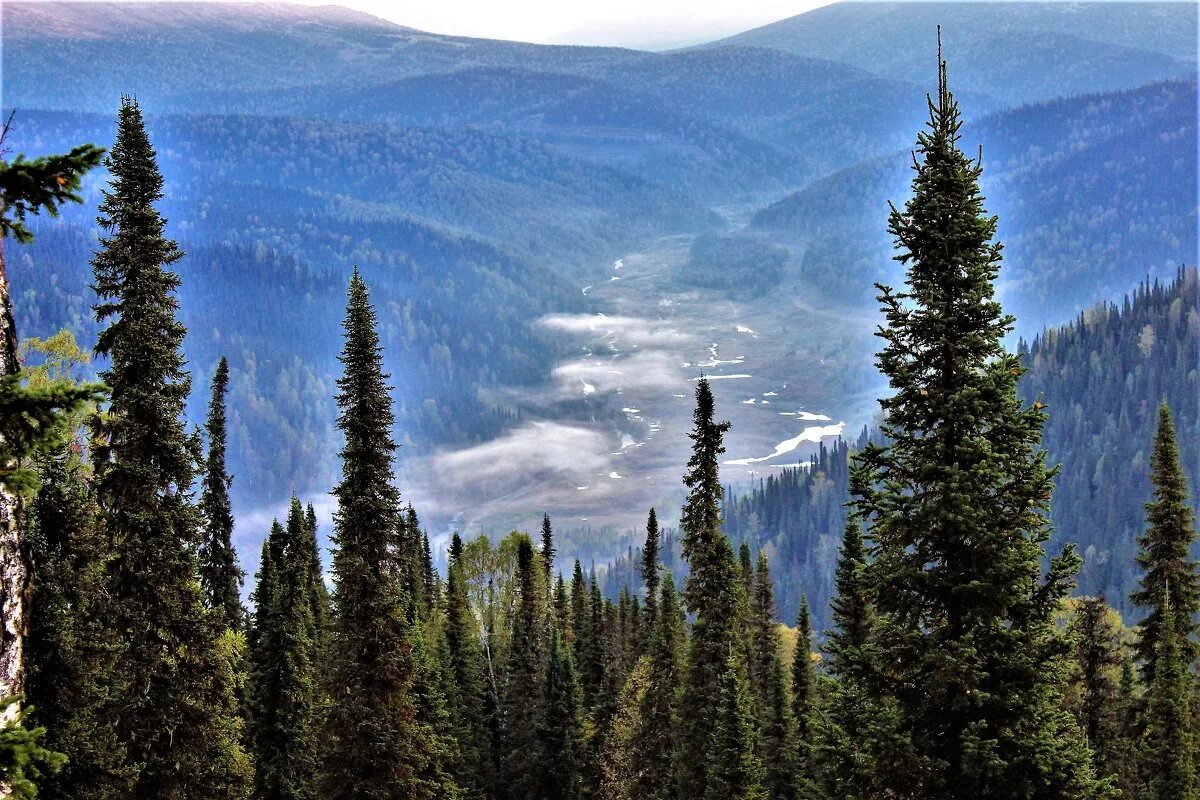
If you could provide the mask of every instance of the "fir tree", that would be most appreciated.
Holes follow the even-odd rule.
[[[658,588],[661,580],[660,549],[660,533],[655,508],[649,510],[646,526],[646,536],[642,551],[642,576],[645,588],[645,613],[646,625],[652,630],[654,626],[657,603]]]
[[[709,758],[705,765],[706,777],[705,800],[764,800],[767,796],[763,786],[764,777],[763,766],[757,754],[753,707],[742,661],[732,647],[719,681],[715,707],[711,708]]]
[[[338,382],[338,426],[346,440],[342,452],[342,478],[334,492],[338,505],[334,518],[334,554],[332,568],[335,580],[330,658],[331,705],[325,739],[325,797],[348,800],[402,796],[416,800],[441,797],[447,787],[434,785],[426,779],[438,748],[419,721],[414,699],[416,674],[411,627],[407,614],[411,600],[394,561],[406,534],[398,491],[392,486],[395,445],[390,434],[394,420],[373,310],[365,283],[356,271],[350,282],[343,351],[340,358],[344,371]]]
[[[684,620],[670,571],[664,573],[661,581],[660,598],[648,645],[646,658],[648,665],[647,684],[640,711],[634,750],[634,796],[646,800],[667,800],[674,797],[677,708],[676,702],[683,677]]]
[[[256,797],[274,800],[315,800],[318,796],[318,734],[322,702],[318,686],[321,652],[311,599],[311,551],[307,523],[300,501],[292,497],[286,528],[274,523],[265,549],[258,601],[267,600],[267,608],[259,608],[251,660],[253,665],[252,688]]]
[[[552,635],[545,685],[542,717],[539,728],[538,773],[540,777],[540,799],[545,800],[579,800],[582,796],[582,720],[580,692],[569,650],[564,647],[559,634],[556,630]]]
[[[212,384],[212,393],[206,426],[208,449],[201,486],[200,509],[203,520],[203,538],[199,549],[200,578],[209,608],[214,609],[229,629],[239,633],[244,629],[246,613],[241,604],[240,593],[243,576],[232,541],[234,522],[228,490],[232,480],[226,469],[226,416],[225,403],[229,376],[227,359],[221,357]]]
[[[540,553],[546,585],[548,589],[552,584],[553,567],[556,551],[554,545],[553,533],[549,514],[544,514],[541,527],[541,546]]]
[[[583,675],[584,669],[584,653],[587,642],[590,638],[587,587],[580,562],[575,559],[569,592],[570,622],[569,631],[573,659],[580,676],[586,704],[587,692],[586,680]]]
[[[766,553],[760,551],[755,573],[752,610],[753,662],[758,684],[755,700],[757,710],[759,752],[765,769],[764,788],[769,800],[795,800],[797,778],[795,730],[790,698],[781,657],[781,640],[774,597],[774,586]]]
[[[1178,645],[1186,663],[1194,663],[1200,651],[1195,635],[1200,628],[1200,575],[1191,554],[1196,536],[1193,509],[1187,505],[1188,489],[1181,465],[1170,408],[1164,403],[1159,407],[1158,422],[1150,460],[1150,477],[1153,488],[1153,499],[1146,504],[1147,529],[1139,538],[1140,550],[1136,560],[1143,573],[1138,588],[1131,596],[1133,603],[1149,610],[1138,625],[1135,649],[1144,685],[1153,686],[1156,661],[1165,629],[1160,620],[1168,601],[1174,609]]]
[[[873,680],[869,648],[873,622],[869,588],[865,575],[867,560],[865,545],[858,524],[852,520],[845,527],[835,577],[836,594],[831,603],[833,628],[827,635],[828,672],[831,676],[822,715],[809,715],[810,740],[802,745],[807,780],[817,782],[826,797],[865,800],[878,796],[884,791],[887,763],[880,757],[882,749],[888,745],[889,708],[881,705],[876,684]]]
[[[310,502],[305,511],[305,540],[307,552],[306,560],[309,570],[307,585],[318,650],[322,654],[320,660],[324,664],[330,632],[330,619],[331,613],[329,592],[325,582],[325,578],[318,540],[318,528],[315,510]]]
[[[456,783],[473,796],[478,797],[494,788],[494,778],[490,769],[491,760],[489,739],[484,711],[486,689],[483,674],[483,657],[475,618],[470,606],[463,574],[464,566],[461,562],[462,543],[456,532],[453,540],[444,596],[445,620],[443,633],[446,704],[459,755],[455,772]]]
[[[1146,743],[1143,758],[1142,774],[1146,777],[1145,800],[1195,800],[1200,794],[1197,785],[1194,745],[1195,741],[1192,706],[1195,690],[1179,636],[1160,636],[1155,661],[1155,678],[1148,690]],[[1170,587],[1164,587],[1165,598],[1159,618],[1163,630],[1170,630],[1175,624]]]
[[[1075,669],[1079,695],[1077,714],[1084,734],[1091,748],[1097,774],[1101,776],[1117,775],[1121,770],[1120,715],[1121,707],[1119,680],[1125,662],[1120,639],[1119,619],[1102,598],[1084,597],[1077,601],[1070,628],[1075,647]]]
[[[55,774],[41,777],[38,796],[46,800],[112,800],[128,796],[134,771],[124,766],[124,751],[116,736],[115,720],[107,715],[103,696],[120,642],[103,617],[107,546],[86,481],[85,467],[70,447],[39,458],[40,488],[31,509],[28,543],[31,574],[27,639],[24,648],[27,702],[35,709],[32,716],[38,726],[46,729],[45,746],[68,757],[66,765]]]
[[[539,612],[542,604],[538,594],[533,545],[523,534],[518,544],[517,582],[518,591],[505,670],[502,700],[504,717],[502,763],[505,795],[513,800],[536,796],[538,789],[538,727],[543,717],[542,705],[538,700],[543,697],[543,631]]]
[[[108,620],[124,642],[116,660],[111,698],[128,764],[138,771],[131,798],[241,797],[247,788],[250,766],[239,746],[240,731],[226,659],[231,655],[219,642],[225,625],[206,610],[199,585],[196,553],[201,531],[200,518],[189,496],[196,472],[197,445],[184,429],[184,405],[191,386],[181,350],[185,330],[176,317],[179,277],[167,268],[183,256],[174,242],[165,237],[165,222],[154,206],[162,197],[162,181],[137,103],[126,98],[119,109],[117,139],[105,163],[113,178],[100,206],[101,248],[93,258],[98,321],[106,325],[99,334],[97,352],[111,359],[101,377],[111,390],[111,403],[93,442],[97,497],[106,533],[112,543]]]
[[[695,615],[680,709],[678,748],[678,791],[684,797],[704,797],[711,740],[710,710],[717,707],[720,681],[727,670],[727,660],[743,652],[735,626],[742,603],[738,570],[729,541],[721,530],[721,503],[723,495],[718,472],[719,456],[724,452],[723,437],[730,423],[714,421],[714,399],[707,380],[702,377],[697,386],[692,438],[693,450],[683,482],[690,491],[682,512],[683,554],[691,566],[684,593],[686,608]]]
[[[1084,797],[1094,790],[1089,756],[1059,696],[1066,656],[1052,619],[1079,561],[1071,550],[1052,560],[1045,578],[1040,567],[1050,529],[1046,520],[1053,476],[1038,445],[1046,415],[1040,404],[1023,408],[1016,394],[1022,363],[1002,347],[1013,322],[993,296],[1002,247],[993,241],[997,220],[985,214],[978,181],[983,167],[959,150],[961,120],[939,56],[939,89],[914,158],[913,196],[902,211],[894,207],[888,224],[906,271],[907,292],[879,287],[886,324],[877,334],[885,341],[877,362],[894,392],[883,401],[882,445],[869,445],[857,454],[851,481],[856,512],[869,521],[875,556],[867,570],[878,620],[878,661],[888,667],[885,694],[896,699],[901,734],[910,742],[910,769],[890,768],[886,777],[889,790],[914,798]]]
[[[795,764],[801,782],[811,781],[813,775],[812,750],[815,737],[814,724],[817,696],[817,676],[812,658],[813,648],[813,634],[807,596],[802,596],[796,627],[797,635],[791,673],[792,682],[792,715],[795,728],[795,743],[796,747]]]

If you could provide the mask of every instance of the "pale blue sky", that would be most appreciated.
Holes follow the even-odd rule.
[[[547,43],[606,44],[641,47],[661,47],[680,46],[731,34],[828,4],[832,0],[606,0],[599,2],[586,0],[449,0],[345,0],[333,3],[357,9],[405,25],[433,32]],[[310,5],[327,4],[330,0],[302,0]]]

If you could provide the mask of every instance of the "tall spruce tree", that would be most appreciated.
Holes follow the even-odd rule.
[[[1133,603],[1149,611],[1138,624],[1135,654],[1140,665],[1143,684],[1148,687],[1154,684],[1155,667],[1165,629],[1161,621],[1168,600],[1173,608],[1178,646],[1186,663],[1192,664],[1200,653],[1200,646],[1195,637],[1200,628],[1200,574],[1191,554],[1196,537],[1194,510],[1188,506],[1188,486],[1181,466],[1174,424],[1169,407],[1165,402],[1160,405],[1157,426],[1149,466],[1154,498],[1146,504],[1147,529],[1139,538],[1140,550],[1136,560],[1142,572],[1138,587],[1130,596]]]
[[[209,410],[205,428],[208,442],[208,449],[201,483],[200,508],[203,520],[203,537],[199,552],[201,581],[209,607],[215,610],[230,630],[237,632],[244,630],[246,613],[241,604],[240,595],[243,576],[232,541],[234,522],[228,488],[232,481],[226,469],[226,399],[229,377],[228,362],[223,356],[219,361],[213,378]]]
[[[658,591],[661,580],[661,557],[660,532],[655,509],[651,508],[648,513],[646,528],[646,536],[642,551],[641,569],[645,592],[645,617],[647,629],[653,630],[655,623],[654,619],[657,609]]]
[[[542,716],[538,730],[538,774],[540,778],[540,794],[536,795],[543,800],[579,800],[582,796],[582,746],[583,726],[580,691],[569,651],[563,644],[558,631],[552,633],[545,684]]]
[[[133,771],[124,765],[124,750],[116,736],[115,720],[106,713],[104,693],[120,640],[103,619],[107,545],[86,480],[85,466],[69,446],[39,457],[40,489],[30,509],[29,562],[35,567],[31,574],[27,639],[25,643],[26,700],[34,709],[34,723],[47,730],[45,745],[69,759],[61,770],[38,781],[42,800],[117,800],[128,795]]]
[[[522,535],[518,544],[517,584],[518,595],[511,625],[511,634],[504,678],[502,704],[504,721],[502,754],[504,795],[512,800],[536,796],[539,789],[538,761],[539,755],[538,729],[544,715],[542,705],[545,655],[541,611],[542,603],[538,593],[533,545],[527,536]]]
[[[391,432],[394,420],[374,312],[366,285],[356,269],[350,281],[342,355],[343,374],[338,380],[338,426],[346,440],[342,452],[342,477],[334,492],[338,505],[334,517],[334,553],[332,569],[335,581],[329,672],[331,703],[324,743],[324,796],[341,800],[361,800],[398,796],[415,800],[440,798],[448,788],[427,779],[438,751],[430,731],[419,722],[414,690],[416,674],[412,627],[408,615],[411,602],[397,558],[403,552],[405,531],[399,493],[392,484],[395,446]]]
[[[310,548],[307,523],[300,501],[293,496],[285,527],[273,524],[267,547],[267,562],[260,574],[267,580],[262,593],[269,604],[262,612],[263,627],[256,626],[251,662],[254,666],[251,691],[254,725],[255,795],[266,800],[313,800],[320,797],[318,775],[318,738],[322,704],[319,687],[322,651],[312,606]]]
[[[457,744],[458,757],[454,771],[456,781],[472,798],[494,793],[495,778],[491,771],[490,739],[484,711],[486,691],[483,673],[483,656],[476,622],[470,603],[463,573],[465,566],[461,561],[462,544],[457,532],[453,539],[444,595],[445,619],[442,636],[444,652],[445,694],[452,732]]]
[[[175,242],[165,237],[165,221],[154,206],[162,197],[162,180],[137,102],[125,97],[119,111],[116,141],[105,163],[112,177],[100,208],[101,248],[93,257],[96,319],[103,325],[96,350],[111,360],[101,377],[111,390],[111,402],[93,441],[97,499],[113,552],[110,568],[108,620],[124,642],[116,661],[111,698],[128,764],[138,771],[131,798],[241,797],[248,787],[250,764],[239,746],[240,722],[236,716],[228,648],[220,642],[224,624],[206,610],[200,588],[196,550],[201,538],[200,517],[189,496],[196,472],[197,442],[185,432],[184,407],[191,383],[181,351],[185,330],[176,317],[179,277],[167,268],[183,257]]]
[[[307,585],[318,647],[322,655],[320,660],[324,663],[330,632],[330,621],[331,613],[329,592],[326,584],[318,537],[318,526],[314,507],[310,502],[305,509],[305,538],[307,553],[306,559],[309,569]]]
[[[1047,515],[1053,475],[1039,446],[1046,415],[1040,403],[1022,408],[1016,388],[1024,367],[1002,344],[1013,324],[994,297],[1002,246],[993,241],[997,220],[985,213],[978,182],[983,166],[959,150],[961,119],[939,55],[938,93],[929,103],[929,128],[918,136],[912,197],[902,211],[893,207],[888,225],[906,270],[907,291],[879,287],[886,324],[877,334],[885,341],[876,361],[894,393],[882,401],[884,445],[869,445],[857,454],[850,484],[857,512],[869,521],[875,557],[867,568],[879,621],[878,652],[899,709],[901,731],[911,744],[911,769],[889,769],[888,787],[911,798],[1085,797],[1093,791],[1090,757],[1058,694],[1064,675],[1065,647],[1052,619],[1079,563],[1071,550],[1051,560],[1048,575],[1042,576],[1043,543],[1050,537]]]
[[[795,728],[795,744],[796,750],[794,761],[799,781],[803,784],[811,782],[813,775],[813,747],[815,738],[814,721],[817,715],[817,676],[812,658],[813,650],[813,634],[807,596],[802,596],[796,624],[797,635],[791,673],[792,695],[792,715]]]
[[[797,793],[796,734],[788,686],[782,659],[782,647],[774,595],[774,583],[770,573],[767,553],[759,551],[754,582],[754,600],[752,604],[753,674],[757,676],[757,694],[755,701],[757,711],[759,752],[765,771],[763,787],[769,800],[795,800]]]
[[[553,568],[556,551],[554,544],[553,532],[550,518],[548,514],[544,514],[541,527],[541,547],[539,552],[542,560],[542,567],[548,593],[552,585]]]
[[[675,758],[677,747],[677,700],[683,677],[683,652],[685,644],[684,620],[672,574],[668,571],[662,576],[658,609],[648,643],[646,659],[648,665],[646,690],[643,696],[637,729],[634,735],[634,796],[646,800],[668,800],[675,797]]]
[[[872,678],[872,665],[869,648],[873,625],[870,591],[866,578],[867,554],[860,528],[854,520],[845,526],[835,577],[836,594],[831,603],[833,629],[826,636],[827,670],[830,678],[821,715],[810,715],[808,726],[811,736],[802,750],[808,781],[817,783],[825,797],[849,800],[866,800],[883,794],[888,763],[880,757],[889,743],[887,727],[891,721],[890,708],[881,703],[876,682]]]
[[[682,514],[682,552],[691,567],[683,595],[687,609],[695,615],[679,717],[677,777],[679,795],[686,797],[705,797],[711,740],[711,710],[718,706],[721,680],[730,658],[744,658],[744,649],[736,627],[744,599],[731,545],[722,530],[722,489],[719,478],[719,457],[724,451],[723,439],[730,423],[714,421],[714,398],[707,380],[702,377],[697,384],[693,431],[689,434],[694,449],[683,481],[689,492]]]
[[[763,766],[757,752],[753,702],[745,675],[745,665],[732,646],[719,681],[715,705],[710,710],[710,741],[706,769],[705,800],[766,800]]]
[[[1147,692],[1147,728],[1141,773],[1145,778],[1144,800],[1196,800],[1200,793],[1197,783],[1193,703],[1195,699],[1194,679],[1183,651],[1180,637],[1163,635],[1159,639],[1155,662],[1154,679]],[[1175,625],[1170,587],[1164,587],[1165,598],[1159,619],[1165,632]]]

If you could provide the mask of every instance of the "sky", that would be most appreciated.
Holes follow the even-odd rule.
[[[661,0],[494,0],[335,0],[334,4],[357,9],[403,25],[437,33],[562,44],[614,45],[655,49],[683,46],[722,37],[826,5],[832,0]],[[302,0],[311,5],[327,4],[331,0]]]

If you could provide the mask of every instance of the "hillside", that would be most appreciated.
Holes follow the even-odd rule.
[[[956,90],[988,93],[1012,104],[1088,92],[1116,90],[1166,78],[1196,74],[1197,13],[1194,4],[1183,2],[982,3],[966,2],[841,2],[724,39],[710,46],[738,45],[769,48],[847,63],[895,79],[924,83],[935,70],[934,60],[928,54],[935,26],[942,25],[944,50]]]
[[[1126,289],[1136,269],[1163,278],[1196,254],[1196,86],[1189,82],[1165,82],[1125,92],[1061,100],[1001,113],[963,127],[963,143],[982,146],[989,210],[1000,217],[1000,238],[1006,243],[1002,281],[1006,300],[1025,330],[1051,320],[1066,320],[1078,310]],[[898,202],[906,196],[909,173],[906,154],[898,153],[838,172],[756,213],[752,228],[802,242],[804,277],[834,295],[866,301],[874,281],[897,279],[890,264],[891,242],[884,228],[889,200]]]
[[[1070,325],[1046,331],[1021,348],[1030,369],[1022,384],[1026,403],[1040,397],[1051,410],[1044,441],[1051,463],[1062,463],[1052,506],[1056,543],[1074,542],[1085,561],[1079,578],[1081,593],[1104,595],[1113,606],[1134,617],[1127,597],[1138,575],[1133,562],[1137,538],[1146,526],[1142,504],[1150,493],[1147,470],[1158,405],[1164,399],[1170,404],[1181,444],[1181,456],[1193,499],[1200,484],[1200,349],[1200,279],[1195,268],[1180,271],[1172,281],[1145,283],[1121,302],[1101,305],[1082,313]]]

